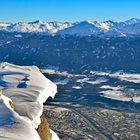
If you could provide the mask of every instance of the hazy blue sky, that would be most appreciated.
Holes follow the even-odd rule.
[[[99,20],[99,21],[111,19],[119,21],[121,20],[125,20],[133,17],[138,18],[140,18],[140,0],[0,0],[0,21],[3,22],[8,22],[29,21],[33,21],[39,19],[39,20],[48,21],[72,21],[91,20]]]

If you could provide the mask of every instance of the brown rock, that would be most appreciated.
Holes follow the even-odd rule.
[[[41,139],[42,140],[51,140],[52,134],[51,135],[49,125],[47,121],[47,120],[43,114],[41,117],[41,123],[38,128],[37,130]]]

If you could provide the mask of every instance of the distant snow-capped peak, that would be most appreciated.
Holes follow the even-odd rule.
[[[44,33],[48,35],[69,35],[88,36],[94,35],[98,36],[102,35],[109,36],[121,36],[136,35],[140,35],[140,20],[135,18],[132,18],[132,19],[122,22],[117,22],[110,20],[101,22],[93,21],[84,21],[72,23],[68,22],[46,22],[38,20],[33,22],[21,22],[13,24],[14,23],[0,23],[0,29],[1,31],[16,32],[23,32],[40,33]]]
[[[25,23],[27,22],[21,22],[13,24],[14,23],[9,24],[5,23],[0,23],[0,30],[2,30],[10,32],[41,32],[39,33],[43,32],[44,34],[44,32],[48,34],[53,34],[59,31],[60,30],[67,28],[73,25],[71,24],[73,23],[65,22],[66,23],[58,22],[45,22],[38,20],[37,21],[31,22]]]
[[[135,18],[131,18],[131,19],[124,22],[127,24],[135,24],[140,23],[140,20]]]

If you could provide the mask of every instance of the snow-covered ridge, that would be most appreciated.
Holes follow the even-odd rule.
[[[22,137],[22,140],[40,140],[40,138],[35,128],[37,128],[40,123],[40,116],[42,115],[43,107],[43,102],[45,102],[48,97],[54,97],[57,91],[57,89],[56,85],[46,78],[44,76],[39,70],[37,67],[33,66],[17,66],[12,64],[6,63],[1,63],[0,66],[0,87],[2,90],[2,95],[0,95],[0,139],[9,140],[18,140]],[[10,105],[13,101],[14,106],[14,110]]]
[[[48,35],[68,35],[87,36],[95,35],[98,36],[120,36],[139,35],[140,35],[140,20],[138,19],[132,18],[132,19],[122,22],[118,22],[112,21],[110,20],[101,22],[95,21],[84,21],[71,23],[69,22],[48,22],[38,21],[26,23],[27,22],[21,22],[13,24],[14,23],[0,23],[0,29],[1,31],[16,32],[23,32],[38,33],[42,33]]]
[[[61,23],[63,22],[43,22],[38,20],[34,22],[25,23],[27,22],[21,22],[13,24],[14,23],[0,23],[0,30],[4,31],[13,32],[26,32],[33,33],[33,32],[37,33],[41,33],[50,34],[52,35],[59,31],[69,27],[72,26],[72,23],[67,22]]]

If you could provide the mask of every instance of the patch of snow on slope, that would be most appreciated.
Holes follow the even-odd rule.
[[[108,90],[100,92],[104,95],[101,96],[108,98],[121,101],[130,101],[133,99],[130,97],[124,96],[126,95],[122,92],[124,91],[116,90]]]
[[[117,72],[118,73],[110,74],[111,77],[116,77],[120,79],[121,80],[122,80],[134,83],[140,83],[140,74],[136,74],[124,73],[121,74]]]
[[[92,80],[89,78],[78,79],[76,82],[81,83],[83,83],[94,84],[92,85],[97,84],[103,83],[108,81],[109,80],[103,77],[99,77],[101,78],[98,78],[94,80]]]
[[[86,81],[86,83],[93,84],[93,85],[98,84],[100,84],[108,81],[109,80],[103,77],[99,77],[101,78],[97,78],[96,80],[90,80]]]
[[[131,101],[136,103],[140,103],[140,90],[138,86],[140,83],[140,74],[136,73],[138,74],[130,73],[125,73],[122,71],[120,71],[113,73],[97,71],[92,71],[89,73],[96,76],[100,76],[104,77],[102,76],[108,77],[108,79],[113,78],[117,80],[118,81],[119,79],[119,81],[124,83],[125,85],[122,86],[121,84],[116,86],[105,84],[107,83],[103,83],[100,87],[101,91],[100,92],[103,97],[112,99],[122,101],[129,101],[129,102]],[[131,88],[130,86],[131,84]]]
[[[14,36],[17,38],[21,38],[23,36],[19,34],[18,34]]]
[[[99,88],[105,89],[116,90],[120,90],[124,88],[119,86],[116,87],[108,85],[104,85]]]
[[[56,80],[53,82],[57,85],[65,85],[71,80],[67,78],[66,78],[62,80],[60,79]]]
[[[81,89],[83,87],[78,86],[74,86],[71,88],[76,89]]]

